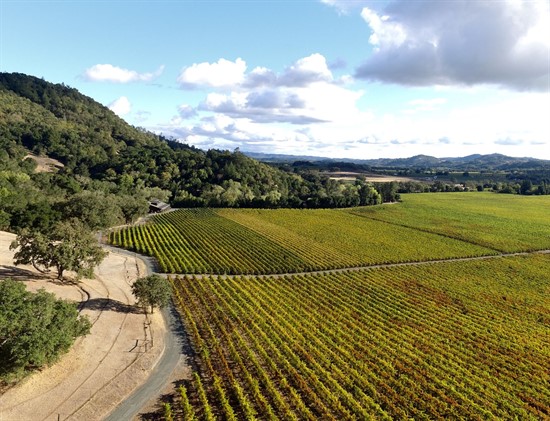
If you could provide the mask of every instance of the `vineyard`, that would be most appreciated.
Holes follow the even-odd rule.
[[[381,419],[544,419],[550,416],[550,254],[535,254],[527,256],[489,259],[482,261],[452,262],[366,269],[335,274],[299,275],[276,277],[172,277],[175,298],[196,353],[197,373],[180,388],[178,398],[166,406],[166,414],[177,419],[271,419],[318,420]]]
[[[155,216],[148,223],[111,232],[110,243],[156,257],[163,272],[185,274],[171,277],[175,301],[194,349],[192,378],[181,383],[177,398],[165,403],[165,419],[203,420],[494,419],[550,419],[550,253],[503,257],[498,254],[550,249],[549,198],[503,196],[480,193],[407,195],[399,205],[332,210],[262,209],[185,209]],[[452,261],[448,259],[489,255],[484,260]],[[412,265],[383,266],[403,262],[418,262]]]
[[[400,205],[367,207],[341,210],[253,209],[185,209],[155,216],[149,223],[123,229],[110,234],[110,243],[155,257],[162,272],[185,274],[257,274],[295,273],[355,267],[364,267],[380,264],[436,260],[538,250],[550,248],[550,224],[548,220],[549,196],[527,197],[478,193],[445,193],[424,195],[407,195]]]
[[[382,221],[447,236],[504,252],[517,252],[550,249],[550,196],[528,196],[500,195],[492,193],[465,193],[449,194],[443,193],[435,196],[422,194],[406,195],[405,200],[398,206],[367,207],[352,209],[352,213],[371,219]]]

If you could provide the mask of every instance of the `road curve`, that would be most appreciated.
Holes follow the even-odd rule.
[[[146,382],[128,397],[113,411],[105,418],[105,421],[131,421],[151,399],[157,397],[160,390],[162,390],[171,374],[176,367],[182,356],[183,342],[182,335],[177,333],[181,331],[181,322],[174,307],[172,305],[162,310],[168,328],[164,336],[165,348],[162,357]]]
[[[164,337],[165,348],[159,361],[149,377],[144,384],[137,389],[129,396],[104,419],[107,421],[131,421],[151,399],[157,397],[160,389],[161,391],[171,374],[175,369],[182,357],[184,338],[182,325],[174,306],[171,304],[166,308],[161,311],[167,327]],[[147,273],[141,276],[149,275],[153,273],[155,264],[153,259],[136,253],[113,247],[104,245],[106,249],[115,250],[120,253],[142,260],[146,266]]]

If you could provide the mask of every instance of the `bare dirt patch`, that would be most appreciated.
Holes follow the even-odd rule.
[[[23,281],[29,290],[44,288],[62,298],[79,302],[82,314],[87,315],[93,324],[91,332],[88,336],[78,339],[72,349],[56,364],[32,375],[0,396],[0,421],[57,420],[101,420],[134,390],[145,382],[164,350],[164,335],[166,328],[160,311],[147,316],[133,306],[135,302],[129,285],[137,278],[145,275],[145,267],[140,260],[113,251],[96,270],[96,279],[87,279],[79,283],[60,283],[39,274],[31,267],[13,265],[13,252],[9,250],[9,245],[16,236],[0,231],[0,279],[9,277]]]
[[[42,156],[38,156],[33,154],[27,154],[23,159],[29,158],[33,160],[37,163],[37,168],[36,166],[35,172],[57,172],[59,169],[64,167],[63,163],[59,161],[52,158]]]

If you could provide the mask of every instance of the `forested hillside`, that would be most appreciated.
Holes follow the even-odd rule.
[[[247,157],[238,151],[233,152],[212,150],[206,152],[129,125],[104,106],[63,84],[53,84],[35,77],[14,73],[0,73],[0,228],[43,228],[64,217],[77,216],[74,212],[66,215],[68,200],[76,195],[82,199],[83,208],[100,208],[105,218],[103,225],[131,219],[144,208],[145,199],[153,197],[168,201],[177,206],[286,207],[339,207],[380,203],[381,198],[377,191],[363,182],[345,184],[313,172],[297,174],[281,170]],[[57,172],[35,172],[35,161],[25,158],[29,152],[57,159],[65,166]]]

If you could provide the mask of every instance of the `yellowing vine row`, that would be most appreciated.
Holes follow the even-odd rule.
[[[154,257],[158,260],[161,271],[169,273],[263,274],[305,272],[369,265],[488,255],[495,254],[494,250],[444,236],[372,220],[338,210],[302,210],[282,209],[274,210],[218,209],[186,209],[155,216],[150,223],[123,229],[110,234],[110,240],[112,244],[137,251]]]
[[[173,408],[175,416],[191,413],[198,419],[336,419],[542,419],[550,416],[550,255],[534,255],[485,261],[451,262],[427,265],[369,269],[335,274],[270,277],[181,277],[171,279],[177,304],[197,355],[199,374],[182,389],[182,404]]]

